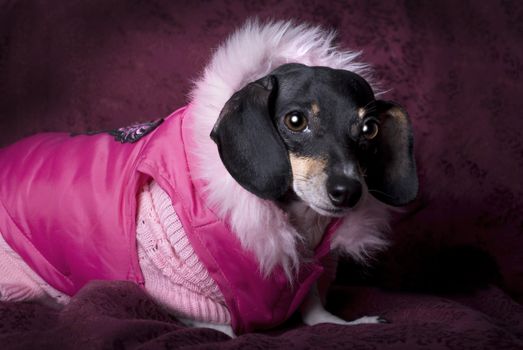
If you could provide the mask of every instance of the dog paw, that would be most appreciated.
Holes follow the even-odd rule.
[[[346,323],[350,325],[367,324],[381,324],[390,323],[389,321],[379,316],[364,316],[362,317],[357,319]]]
[[[181,317],[177,318],[185,325],[190,327],[201,328],[208,328],[216,330],[223,333],[232,338],[236,338],[236,336],[231,326],[226,324],[216,324],[205,322],[197,321],[192,319],[184,318],[179,318]]]
[[[380,317],[378,318],[378,322],[383,324],[387,324],[391,323],[390,321],[384,318]]]

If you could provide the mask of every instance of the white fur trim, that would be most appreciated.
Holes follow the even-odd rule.
[[[222,163],[216,146],[209,136],[222,108],[232,94],[248,83],[264,76],[282,64],[295,62],[313,66],[324,66],[352,71],[370,80],[368,66],[356,61],[360,52],[340,51],[334,46],[335,32],[316,27],[284,21],[263,23],[253,20],[248,22],[231,36],[214,54],[202,77],[197,81],[191,94],[192,134],[196,141],[194,146],[190,151],[196,164],[191,164],[191,173],[194,178],[204,180],[208,204],[219,217],[228,221],[244,247],[254,252],[260,263],[260,270],[267,276],[275,266],[280,264],[289,276],[299,267],[299,255],[297,246],[300,236],[288,221],[287,215],[272,202],[261,199],[242,188],[229,174]],[[373,216],[375,212],[362,207],[360,214],[352,213],[338,231],[333,244],[356,258],[365,258],[368,244],[377,246],[383,243],[378,232],[383,225],[381,221]],[[353,223],[352,216],[358,217]]]

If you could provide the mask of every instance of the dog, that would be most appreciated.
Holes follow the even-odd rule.
[[[411,122],[405,110],[394,102],[376,99],[367,65],[356,62],[359,54],[337,50],[332,43],[335,35],[318,27],[282,22],[249,21],[220,47],[193,90],[190,104],[164,119],[107,132],[72,135],[52,133],[36,135],[0,150],[0,230],[4,254],[0,256],[0,291],[2,300],[52,299],[64,303],[91,279],[130,280],[142,286],[151,296],[189,325],[214,328],[232,336],[277,326],[299,309],[305,324],[332,323],[349,325],[384,322],[379,316],[367,316],[348,322],[326,311],[323,306],[325,291],[334,273],[336,258],[341,253],[365,262],[373,252],[385,248],[389,207],[406,205],[416,198],[418,188]]]

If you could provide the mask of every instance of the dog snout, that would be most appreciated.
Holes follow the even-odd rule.
[[[362,186],[359,180],[347,177],[336,177],[329,180],[327,184],[327,189],[329,198],[332,204],[337,207],[354,207],[359,201],[362,195]]]

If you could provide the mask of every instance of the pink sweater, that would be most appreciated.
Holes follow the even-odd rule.
[[[154,180],[150,185],[145,185],[138,198],[137,237],[138,247],[138,254],[147,292],[153,296],[159,302],[179,316],[205,322],[225,324],[230,324],[230,315],[225,304],[225,300],[217,285],[209,275],[206,268],[198,258],[189,242],[178,216],[174,210],[169,197]]]

